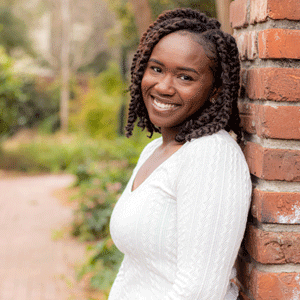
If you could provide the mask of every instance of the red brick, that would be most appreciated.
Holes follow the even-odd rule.
[[[258,284],[254,287],[253,285],[252,288],[256,299],[270,299],[287,300],[298,299],[300,292],[299,280],[300,276],[299,273],[294,272],[288,273],[270,273],[260,272],[254,269],[254,281]]]
[[[258,262],[265,264],[275,264],[296,263],[300,263],[300,232],[270,232],[264,231],[250,224],[247,228],[245,235],[245,245],[246,249],[251,256]]]
[[[300,140],[300,106],[279,106],[275,107],[267,106],[263,106],[262,112],[263,116],[263,120],[258,129],[258,134],[262,137],[274,138],[283,139],[295,139]]]
[[[300,284],[299,286],[300,273],[292,272],[284,272],[280,273],[264,272],[258,270],[254,265],[247,262],[240,258],[239,257],[237,266],[238,278],[245,288],[249,290],[249,294],[251,294],[251,299],[264,300],[287,300],[298,299],[300,294]]]
[[[246,159],[248,163],[250,171],[252,174],[262,179],[271,180],[300,181],[300,150],[293,150],[279,149],[265,148],[257,144],[252,142],[248,142],[245,147],[244,151]]]
[[[274,192],[262,191],[256,188],[253,192],[251,211],[252,215],[259,221],[263,223],[269,223],[292,224],[300,224],[300,193],[294,192]]]
[[[257,124],[257,120],[254,120],[254,118],[256,118],[255,114],[255,110],[256,106],[254,104],[248,103],[239,103],[238,108],[239,106],[239,112],[241,120],[241,126],[244,130],[245,131],[252,134],[255,134],[257,130],[256,131]]]
[[[247,16],[247,0],[234,0],[230,5],[230,22],[232,27],[235,28],[246,27],[244,26],[248,25]]]
[[[258,32],[258,38],[259,58],[265,59],[266,58],[280,59],[284,58],[291,59],[300,59],[300,50],[299,52],[300,44],[300,30],[282,29],[268,29]]]
[[[239,56],[241,60],[247,60],[247,48],[248,32],[244,32],[244,33],[234,35],[234,36],[236,40],[237,45],[239,52]]]
[[[299,0],[263,0],[265,1],[259,0],[251,0],[250,9],[250,23],[252,24],[266,21],[268,17],[275,20],[287,19],[288,20],[300,20],[300,9]]]
[[[300,69],[284,68],[260,68],[256,69],[252,69],[248,71],[247,70],[243,76],[242,84],[246,91],[247,96],[251,99],[259,99],[277,101],[300,101]]]
[[[264,1],[260,0],[251,0],[250,5],[250,23],[252,24],[260,22],[263,22],[267,20],[268,12],[268,2],[265,0]]]
[[[250,32],[246,32],[239,34],[237,34],[236,37],[237,44],[239,51],[241,60],[253,60],[258,57],[257,37],[257,32],[255,31],[248,31]]]
[[[295,20],[299,20],[300,18],[300,5],[299,0],[269,0],[268,3],[268,14],[271,19],[282,19]]]
[[[268,105],[249,103],[240,103],[239,107],[241,119],[241,125],[247,132],[251,133],[255,133],[259,136],[265,138],[291,139],[295,139],[300,140],[300,128],[299,124],[300,116],[300,107],[296,106],[281,106],[273,107]]]

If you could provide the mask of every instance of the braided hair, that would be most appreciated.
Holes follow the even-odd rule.
[[[151,138],[154,132],[160,132],[160,129],[155,126],[150,120],[142,96],[141,83],[148,61],[155,46],[164,36],[177,31],[185,31],[193,35],[202,46],[207,54],[206,48],[213,49],[208,57],[210,58],[212,52],[214,57],[215,65],[213,69],[214,77],[214,86],[219,89],[217,97],[214,102],[206,101],[199,111],[185,120],[175,138],[177,142],[182,143],[206,135],[210,135],[217,132],[222,129],[229,131],[233,131],[237,136],[237,141],[241,142],[242,134],[239,124],[240,120],[237,104],[238,93],[240,85],[239,83],[240,65],[236,43],[234,38],[230,35],[220,30],[220,23],[215,19],[209,18],[204,14],[189,8],[181,8],[164,12],[158,18],[148,29],[142,36],[139,46],[134,56],[131,69],[131,83],[130,88],[131,100],[129,106],[128,119],[126,129],[126,136],[131,137],[135,122],[139,119],[137,125],[143,129],[147,129]]]

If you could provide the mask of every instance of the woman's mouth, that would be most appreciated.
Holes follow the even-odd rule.
[[[155,98],[153,98],[153,102],[156,107],[162,110],[167,110],[177,107],[178,105],[166,103],[164,103],[159,100]]]

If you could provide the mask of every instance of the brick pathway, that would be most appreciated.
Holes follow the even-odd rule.
[[[89,299],[84,296],[81,286],[75,282],[74,265],[84,258],[84,247],[71,239],[56,239],[52,236],[65,225],[69,223],[73,213],[70,208],[64,207],[51,195],[55,189],[67,186],[72,182],[72,177],[68,175],[52,176],[25,177],[0,179],[0,300],[82,300]]]

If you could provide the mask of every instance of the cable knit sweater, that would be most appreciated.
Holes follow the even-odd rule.
[[[238,295],[237,287],[229,281],[235,276],[234,265],[244,232],[249,208],[251,192],[251,183],[248,167],[240,148],[226,131],[222,130],[217,133],[187,142],[151,173],[149,177],[132,192],[132,187],[134,179],[139,169],[148,158],[163,141],[160,137],[147,145],[140,156],[138,163],[127,186],[115,207],[111,218],[110,229],[113,240],[118,248],[125,256],[110,293],[108,300],[236,300]]]

